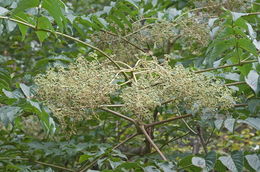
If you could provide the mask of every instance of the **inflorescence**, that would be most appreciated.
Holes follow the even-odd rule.
[[[61,67],[49,70],[44,74],[38,75],[35,80],[38,87],[38,97],[49,107],[61,124],[63,126],[67,127],[68,122],[75,122],[90,118],[90,115],[85,112],[89,109],[93,110],[104,104],[110,104],[111,94],[118,92],[124,105],[122,108],[123,112],[128,112],[135,118],[142,121],[150,121],[155,108],[162,105],[167,102],[175,107],[183,109],[187,111],[191,111],[195,114],[201,114],[207,108],[207,112],[216,113],[220,111],[226,111],[234,106],[235,99],[232,95],[232,91],[221,83],[218,79],[201,74],[196,74],[192,71],[187,69],[180,65],[178,65],[172,68],[167,61],[160,64],[156,59],[152,60],[141,59],[136,63],[135,67],[131,68],[132,78],[128,84],[117,84],[114,80],[119,78],[122,71],[129,72],[131,69],[116,69],[107,63],[100,63],[96,61],[89,62],[80,57],[75,64],[71,64],[67,69]]]

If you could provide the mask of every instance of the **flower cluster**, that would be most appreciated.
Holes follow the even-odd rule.
[[[216,113],[220,111],[225,111],[234,106],[235,101],[230,90],[221,83],[218,79],[200,74],[196,74],[180,65],[173,68],[167,62],[159,63],[157,59],[149,60],[139,59],[133,68],[117,70],[108,63],[100,63],[96,61],[88,62],[80,57],[75,64],[71,64],[67,70],[61,67],[47,71],[47,73],[36,77],[35,81],[38,86],[38,96],[52,111],[62,125],[66,128],[68,120],[72,123],[88,118],[86,114],[86,109],[94,109],[99,107],[100,105],[109,103],[111,94],[117,92],[121,98],[124,104],[123,109],[124,112],[131,112],[134,117],[142,121],[148,121],[152,119],[152,115],[155,108],[164,104],[167,102],[176,107],[183,109],[187,112],[191,112],[195,114],[201,114],[206,108],[207,112]],[[130,72],[132,73],[131,83],[118,85],[113,82],[121,71]]]
[[[60,67],[53,69],[48,70],[45,74],[37,75],[34,82],[38,85],[38,97],[48,106],[64,128],[70,127],[66,125],[69,120],[72,124],[85,118],[89,118],[86,115],[86,108],[96,108],[102,104],[109,103],[110,99],[110,94],[118,87],[112,83],[115,76],[114,69],[113,67],[105,63],[100,63],[96,61],[89,62],[82,58],[78,58],[76,63],[70,65],[67,69]]]
[[[220,15],[222,12],[223,14],[223,8],[227,9],[231,11],[240,12],[246,11],[246,9],[247,9],[251,6],[252,2],[251,1],[235,0],[197,0],[195,1],[194,2],[195,5],[197,9],[198,8],[204,7],[206,9],[204,9],[208,14],[206,15],[212,15],[210,16],[216,15]]]
[[[223,85],[220,81],[215,78],[206,76],[202,74],[196,74],[192,71],[186,69],[181,65],[171,68],[168,63],[158,64],[156,60],[148,61],[145,60],[140,62],[136,69],[136,76],[137,80],[129,87],[122,90],[121,96],[126,105],[125,110],[133,112],[140,120],[147,119],[151,119],[151,115],[156,106],[162,105],[166,102],[170,102],[175,107],[179,107],[195,114],[201,114],[207,108],[207,112],[216,113],[222,110],[227,110],[234,106],[235,100],[232,95],[232,91]]]
[[[187,47],[190,47],[195,46],[196,49],[198,49],[198,47],[206,47],[209,42],[210,38],[209,33],[209,29],[206,24],[204,20],[203,22],[202,19],[197,16],[192,16],[190,17],[181,19],[180,23],[179,23],[181,39],[183,39],[184,45],[185,43]]]
[[[190,17],[183,17],[179,20],[177,22],[173,22],[164,20],[149,24],[133,23],[133,29],[134,33],[131,32],[125,33],[122,35],[112,35],[107,32],[102,31],[98,32],[92,36],[92,41],[100,48],[104,50],[107,49],[113,52],[111,53],[115,55],[115,60],[123,61],[130,64],[135,62],[137,60],[136,56],[140,55],[142,52],[141,50],[131,45],[121,38],[122,37],[133,44],[144,50],[157,49],[168,51],[171,49],[172,44],[177,38],[181,41],[183,46],[190,47],[194,46],[197,51],[199,47],[205,47],[208,43],[210,39],[209,30],[206,26],[205,22],[203,23],[198,17],[192,16]]]

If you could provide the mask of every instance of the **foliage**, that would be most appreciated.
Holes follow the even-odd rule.
[[[260,59],[259,55],[260,1],[220,0],[213,1],[157,0],[84,1],[80,0],[0,0],[0,134],[0,171],[151,171],[260,171],[259,139],[260,113]]]

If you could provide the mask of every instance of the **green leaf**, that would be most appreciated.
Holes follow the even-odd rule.
[[[108,161],[110,165],[113,170],[121,164],[123,162],[113,161],[109,159],[108,160]]]
[[[260,156],[256,154],[251,154],[253,155],[246,155],[245,157],[249,165],[256,171],[260,171]]]
[[[154,166],[148,166],[144,168],[143,167],[144,172],[159,172],[161,171]]]
[[[204,158],[198,157],[193,157],[192,160],[192,164],[203,169],[204,168],[206,167],[206,162]]]
[[[129,169],[133,169],[131,170],[138,168],[140,168],[138,163],[136,162],[127,162],[126,160],[126,162],[118,166],[117,169],[123,169],[121,168]]]
[[[249,34],[252,39],[256,39],[256,35],[257,35],[253,28],[251,24],[247,23],[246,22],[247,25]]]
[[[118,25],[123,31],[125,27],[124,24],[120,21],[122,20],[118,19],[119,18],[113,15],[112,15],[108,17],[110,18],[108,19],[112,19],[110,20],[114,21],[114,23]]]
[[[252,114],[256,114],[260,112],[260,98],[254,98],[252,100],[251,98],[248,102],[247,101],[249,110]]]
[[[0,6],[0,15],[6,15],[9,11],[9,10]]]
[[[235,12],[231,12],[232,17],[233,21],[235,21],[242,16],[247,15],[247,13],[241,13]]]
[[[255,70],[251,70],[245,79],[246,83],[253,89],[257,96],[260,90],[260,83],[259,79],[260,81],[259,75]]]
[[[81,155],[79,159],[79,163],[81,163],[87,160],[92,157],[93,157],[93,155],[83,154],[85,155]]]
[[[260,118],[254,118],[250,117],[244,120],[240,120],[237,122],[241,123],[245,123],[253,127],[258,130],[260,130]]]
[[[215,151],[212,151],[208,153],[205,158],[206,164],[206,169],[207,171],[211,171],[214,167],[217,159],[217,156]]]
[[[6,97],[15,99],[24,98],[23,92],[22,94],[19,90],[10,91],[6,91],[8,90],[3,89],[3,92]]]
[[[6,27],[8,31],[8,32],[12,32],[15,28],[17,25],[17,23],[13,22],[8,20],[7,22],[6,20],[6,25],[7,23]]]
[[[224,123],[224,127],[226,128],[231,132],[233,132],[234,128],[235,120],[234,118],[229,118],[225,120]]]
[[[12,86],[11,85],[12,80],[9,73],[5,70],[4,69],[0,69],[0,89],[1,91],[4,87],[4,89],[8,89]]]
[[[220,119],[219,120],[215,120],[214,122],[215,126],[219,131],[222,126],[224,121],[225,120]]]
[[[44,17],[39,17],[38,19],[37,28],[39,29],[43,29],[52,30],[53,32],[53,28],[51,23],[48,18]],[[45,31],[37,31],[36,33],[40,41],[41,42],[43,42],[47,37],[48,39],[48,37],[50,33]]]
[[[207,60],[207,64],[211,66],[212,66],[216,59],[221,57],[221,54],[225,52],[227,50],[231,49],[232,46],[235,46],[236,42],[236,40],[235,39],[232,39],[228,40],[224,40],[226,41],[220,40],[218,40],[212,43],[212,45],[210,45],[211,49],[212,50],[207,50],[209,51],[209,55],[207,59],[205,60]]]
[[[243,76],[247,76],[252,69],[252,64],[250,63],[246,64],[245,64],[241,66],[238,66],[239,71],[240,71]]]
[[[30,87],[29,87],[26,85],[22,83],[19,84],[21,89],[26,97],[27,98],[31,98],[32,96],[31,92]]]
[[[133,6],[134,7],[138,9],[140,8],[137,6],[139,6],[138,3],[139,2],[142,0],[124,0]]]
[[[17,6],[18,7],[14,9],[13,12],[14,14],[25,10],[30,8],[37,7],[39,4],[39,0],[20,0]]]
[[[51,62],[62,62],[60,63],[64,64],[62,63],[67,64],[73,61],[72,59],[67,57],[63,55],[58,55],[60,56],[53,56],[46,58],[42,59],[38,61],[37,62],[33,68],[33,74],[37,74],[37,73],[45,70],[48,66],[49,64],[50,66]]]
[[[24,40],[29,27],[22,24],[18,24],[19,29],[22,35],[22,40]],[[19,19],[17,20],[21,20],[21,19],[29,23],[28,20],[28,16],[24,13],[19,13],[17,14],[16,14],[14,18]]]
[[[223,165],[227,167],[230,171],[235,172],[241,172],[243,171],[244,161],[243,153],[240,151],[235,151],[233,152],[232,152],[231,156],[223,156],[219,157],[219,159]]]
[[[56,126],[54,121],[52,117],[42,108],[38,102],[28,99],[27,98],[26,103],[22,104],[21,107],[25,112],[36,113],[44,129],[47,134],[51,134],[55,133],[56,129]]]
[[[9,123],[12,123],[17,116],[21,113],[21,109],[20,107],[10,106],[4,106],[0,107],[0,119],[6,127]]]
[[[53,17],[59,27],[59,28],[62,32],[65,24],[66,26],[66,20],[62,10],[66,7],[65,6],[60,0],[44,0],[42,6],[43,8],[47,10],[52,17]],[[64,21],[64,26],[63,24]]]
[[[238,42],[238,46],[243,49],[247,51],[257,57],[258,55],[257,50],[255,46],[251,40],[247,38],[241,38],[243,39],[239,39]]]
[[[171,162],[162,162],[160,163],[156,163],[157,166],[164,172],[176,172],[175,168],[176,168],[174,164]]]

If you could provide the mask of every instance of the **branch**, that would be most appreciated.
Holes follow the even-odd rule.
[[[123,104],[107,104],[109,105],[105,104],[104,105],[100,105],[100,107],[122,107],[126,105]]]
[[[105,111],[109,112],[119,117],[127,120],[135,124],[136,124],[136,121],[135,120],[120,113],[109,109],[104,107],[102,108],[103,107],[99,108]]]
[[[234,107],[243,107],[248,106],[248,104],[235,104]]]
[[[241,82],[236,82],[225,84],[225,86],[232,86],[246,84],[246,82],[244,81],[239,81]]]
[[[219,6],[223,3],[218,3],[220,4],[213,5],[202,7],[197,8],[193,9],[187,11],[182,14],[181,14],[174,19],[173,22],[175,22],[179,20],[180,19],[182,19],[180,18],[186,15],[191,12],[198,11],[205,9],[214,7]]]
[[[24,25],[33,29],[37,31],[41,31],[48,32],[53,34],[62,36],[66,38],[70,39],[82,44],[95,50],[99,52],[112,62],[118,69],[121,69],[121,67],[106,53],[100,49],[96,47],[81,40],[66,34],[60,32],[54,31],[47,29],[40,29],[33,25],[16,19],[5,16],[0,16],[0,19],[4,19],[18,23]],[[126,73],[123,72],[123,73],[127,80],[127,76]]]
[[[208,152],[207,145],[204,139],[202,131],[200,126],[197,127],[198,133],[199,134],[197,134],[200,140],[200,142],[204,150],[205,154],[209,153]]]
[[[144,134],[146,138],[149,142],[155,149],[159,154],[163,160],[167,161],[167,159],[164,155],[156,145],[150,137],[146,131],[144,126],[142,125],[141,124],[140,128],[143,133]]]
[[[251,63],[258,62],[258,60],[250,60],[248,61],[243,61],[239,63],[235,64],[225,65],[213,68],[204,69],[202,70],[196,71],[193,73],[201,73],[214,70],[225,68],[237,66],[241,66],[245,64]]]
[[[171,142],[173,142],[182,138],[186,136],[192,132],[190,131],[188,131],[188,132],[178,137],[173,138],[171,139],[160,147],[160,149],[161,149],[167,145]],[[151,154],[154,153],[153,151]]]
[[[190,117],[193,115],[191,114],[187,114],[185,115],[179,116],[167,119],[167,120],[160,121],[148,124],[145,125],[145,127],[151,127],[157,125],[163,124],[168,122],[173,121],[184,118]]]
[[[153,25],[153,23],[149,24],[148,24],[140,28],[135,31],[124,36],[125,38],[135,34],[139,32],[144,29]]]
[[[208,140],[204,143],[208,144],[210,140],[214,133],[215,129],[215,127],[214,127],[211,133],[207,139]]]
[[[260,15],[260,12],[251,12],[253,13],[248,13],[242,16],[243,18],[243,16],[256,15]]]
[[[92,166],[96,164],[99,159],[105,157],[108,153],[112,152],[112,150],[116,149],[122,145],[136,136],[140,134],[137,133],[135,134],[134,134],[130,136],[120,143],[115,146],[109,151],[108,152],[101,155],[95,158],[89,165],[85,166],[85,164],[80,168],[83,168],[78,171],[80,172],[84,172],[91,168]]]
[[[102,29],[101,31],[102,31],[113,36],[119,37],[119,38],[123,40],[127,43],[131,45],[137,49],[145,53],[146,53],[148,52],[143,49],[139,47],[133,43],[126,39],[126,38],[116,34]]]

